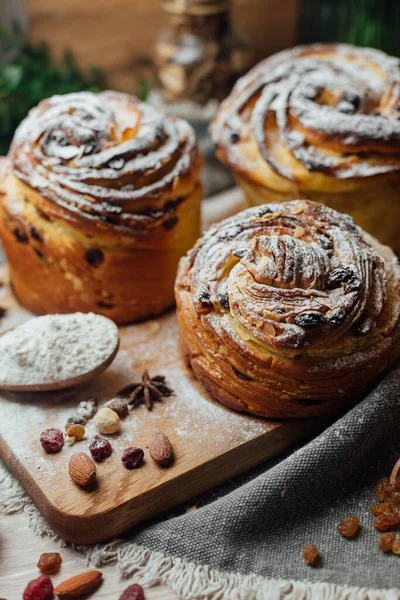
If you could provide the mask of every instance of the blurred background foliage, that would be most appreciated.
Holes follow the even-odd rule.
[[[53,95],[85,90],[98,91],[104,88],[104,79],[101,71],[97,68],[91,68],[86,71],[79,70],[74,62],[71,52],[66,51],[62,59],[58,64],[52,60],[45,42],[33,45],[26,40],[25,35],[20,26],[16,22],[9,31],[0,29],[0,155],[7,153],[15,129],[30,109],[42,99]]]

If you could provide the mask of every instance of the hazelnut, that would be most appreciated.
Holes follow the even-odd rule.
[[[120,428],[120,418],[116,412],[109,408],[101,408],[97,413],[93,419],[96,427],[99,432],[105,434],[112,434],[118,432]]]

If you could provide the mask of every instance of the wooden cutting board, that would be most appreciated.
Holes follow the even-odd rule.
[[[0,455],[27,491],[38,508],[56,532],[66,540],[82,544],[99,542],[120,534],[129,528],[186,501],[218,484],[255,466],[309,435],[322,425],[315,420],[303,421],[274,422],[231,411],[212,399],[194,379],[182,361],[179,349],[175,313],[171,311],[158,319],[121,328],[121,345],[116,359],[106,372],[89,384],[60,392],[32,393],[1,393],[0,398]],[[152,375],[163,374],[175,392],[174,396],[156,404],[151,413],[141,406],[133,410],[122,423],[120,434],[109,437],[114,450],[111,457],[98,467],[98,485],[94,491],[86,491],[77,487],[68,477],[68,461],[73,452],[88,451],[89,440],[95,432],[94,423],[88,422],[86,439],[71,446],[65,445],[60,454],[47,456],[40,446],[39,437],[42,430],[53,427],[62,429],[80,401],[94,395],[101,403],[113,397],[122,386],[139,378],[146,367]],[[150,433],[156,428],[169,436],[174,448],[176,460],[170,468],[162,468],[153,462],[146,451],[144,464],[139,470],[127,471],[119,460],[123,449],[133,445],[145,448]],[[0,279],[4,284],[0,291],[0,305],[9,309],[0,324],[3,331],[32,317],[16,301],[8,284],[7,270],[4,265],[0,270]],[[235,192],[205,203],[205,224],[241,207],[240,196]]]

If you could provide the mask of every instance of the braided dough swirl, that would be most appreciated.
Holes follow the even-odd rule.
[[[329,176],[339,180],[337,185],[345,189],[347,180],[354,178],[364,179],[400,171],[400,61],[375,50],[338,44],[327,45],[317,44],[292,49],[277,54],[260,63],[238,82],[231,95],[223,105],[212,129],[220,158],[245,176],[262,181],[263,174],[252,173],[252,160],[256,156],[276,175],[290,182],[319,189],[325,189]],[[273,187],[280,187],[278,178],[272,182]],[[286,186],[280,181],[283,192]]]
[[[11,149],[10,160],[14,175],[54,203],[70,212],[129,229],[155,228],[173,219],[180,189],[182,195],[189,190],[184,181],[194,164],[200,162],[194,131],[185,120],[165,117],[150,106],[129,95],[108,91],[98,94],[85,92],[56,96],[43,101],[32,110],[17,130]],[[154,207],[154,203],[168,196],[173,198],[168,205]]]
[[[282,204],[271,204],[249,209],[211,228],[181,262],[176,285],[178,317],[185,355],[195,374],[216,398],[234,408],[269,417],[313,416],[331,411],[345,401],[359,397],[363,390],[400,355],[400,267],[393,253],[356,227],[351,218],[319,204],[308,201],[294,201]]]

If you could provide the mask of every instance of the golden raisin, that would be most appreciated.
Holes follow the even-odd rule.
[[[76,441],[78,441],[82,440],[85,435],[85,428],[80,424],[71,423],[67,423],[65,427],[66,433],[69,437],[74,437]]]
[[[400,555],[400,538],[396,538],[398,539],[395,539],[392,545],[392,552],[397,555]]]
[[[398,516],[391,514],[381,514],[374,519],[374,526],[377,531],[384,531],[397,524],[400,520]]]
[[[357,517],[351,516],[342,520],[337,526],[337,528],[340,534],[345,537],[348,538],[354,537],[358,531],[359,525]]]
[[[378,483],[375,489],[375,495],[377,499],[381,501],[385,500],[385,489],[389,484],[389,478],[387,477],[383,477]]]
[[[383,514],[392,514],[393,512],[391,506],[386,502],[383,502],[375,504],[371,507],[371,512],[376,516]]]
[[[61,557],[59,553],[42,553],[37,564],[38,567],[41,572],[47,574],[53,574],[59,571],[61,563]]]
[[[396,538],[396,536],[394,532],[387,532],[382,534],[381,534],[378,539],[378,548],[383,552],[389,552],[392,550],[393,544]]]
[[[319,556],[319,551],[316,545],[312,544],[306,545],[303,551],[303,559],[306,564],[312,566],[314,566]]]

